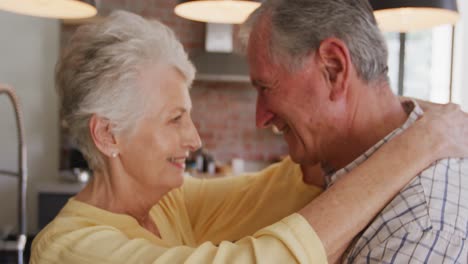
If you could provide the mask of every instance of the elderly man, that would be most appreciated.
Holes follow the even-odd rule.
[[[339,178],[373,155],[376,150],[413,124],[423,113],[415,101],[402,102],[391,92],[387,75],[387,48],[382,35],[378,28],[371,8],[367,0],[275,0],[265,2],[249,19],[247,23],[250,34],[247,48],[251,79],[258,92],[256,115],[257,127],[274,126],[283,133],[293,160],[304,166],[320,163],[325,176],[306,180],[312,183],[329,187]],[[468,232],[468,163],[466,159],[444,159],[434,163],[411,181],[387,206],[360,235],[356,237],[341,259],[346,263],[466,263],[468,259],[468,247],[465,243]]]

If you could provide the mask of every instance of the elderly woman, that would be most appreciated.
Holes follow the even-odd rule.
[[[419,171],[436,159],[449,155],[460,155],[458,146],[448,146],[446,138],[463,139],[456,123],[465,121],[459,111],[448,111],[443,118],[452,120],[453,127],[441,127],[439,116],[429,113],[399,137],[381,148],[374,157],[352,172],[322,194],[323,199],[313,200],[322,190],[302,182],[301,169],[288,158],[260,172],[245,176],[211,180],[184,179],[185,161],[190,152],[200,148],[201,142],[190,116],[192,106],[188,89],[194,77],[194,69],[172,31],[157,21],[148,21],[138,16],[124,12],[116,12],[101,23],[81,27],[77,30],[57,67],[57,85],[62,101],[62,116],[70,127],[70,131],[94,171],[94,177],[83,190],[68,202],[56,218],[38,235],[33,244],[31,263],[255,263],[322,263],[327,261],[327,238],[319,239],[315,231],[327,231],[332,237],[343,236],[342,247],[346,245],[398,191]],[[339,228],[324,230],[322,223],[330,220]],[[372,191],[364,194],[357,192],[364,184]],[[405,159],[411,155],[414,162],[406,164]],[[443,137],[443,130],[452,133]]]

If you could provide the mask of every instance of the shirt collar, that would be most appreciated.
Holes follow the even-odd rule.
[[[337,171],[332,170],[323,168],[325,173],[325,180],[327,188],[334,184],[334,182],[342,176],[358,166],[366,160],[373,154],[382,146],[386,143],[405,130],[415,122],[419,117],[423,115],[423,111],[415,100],[409,100],[402,102],[403,109],[408,113],[408,117],[404,124],[398,128],[394,130],[381,140],[352,162],[345,167]]]

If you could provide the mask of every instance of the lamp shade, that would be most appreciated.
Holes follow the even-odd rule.
[[[260,6],[260,2],[255,1],[233,0],[190,0],[192,1],[182,0],[175,8],[175,13],[179,16],[188,19],[201,22],[213,23],[236,24],[242,24],[254,10]]]
[[[459,15],[456,0],[370,0],[378,24],[381,30],[385,31],[408,32],[418,30],[427,29],[436,26],[446,24],[454,24],[459,20]]]
[[[94,1],[86,0],[87,1],[69,0],[0,0],[0,10],[21,14],[40,17],[64,19],[79,19],[92,17],[96,15],[97,11],[94,5]]]

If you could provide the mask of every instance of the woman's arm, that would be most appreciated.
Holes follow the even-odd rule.
[[[183,188],[185,206],[187,210],[187,215],[192,226],[196,242],[210,241],[216,244],[224,240],[234,241],[253,234],[258,230],[274,223],[289,215],[293,214],[302,208],[321,193],[322,189],[317,187],[304,184],[300,167],[288,157],[282,161],[271,166],[259,172],[232,177],[202,180],[187,178]]]
[[[343,177],[321,195],[299,211],[312,226],[322,241],[329,260],[332,264],[338,259],[354,236],[360,232],[397,193],[418,173],[433,162],[444,157],[461,157],[468,154],[468,129],[467,114],[459,110],[458,106],[451,105],[433,106],[427,109],[425,115],[406,131],[382,147],[364,163]]]

